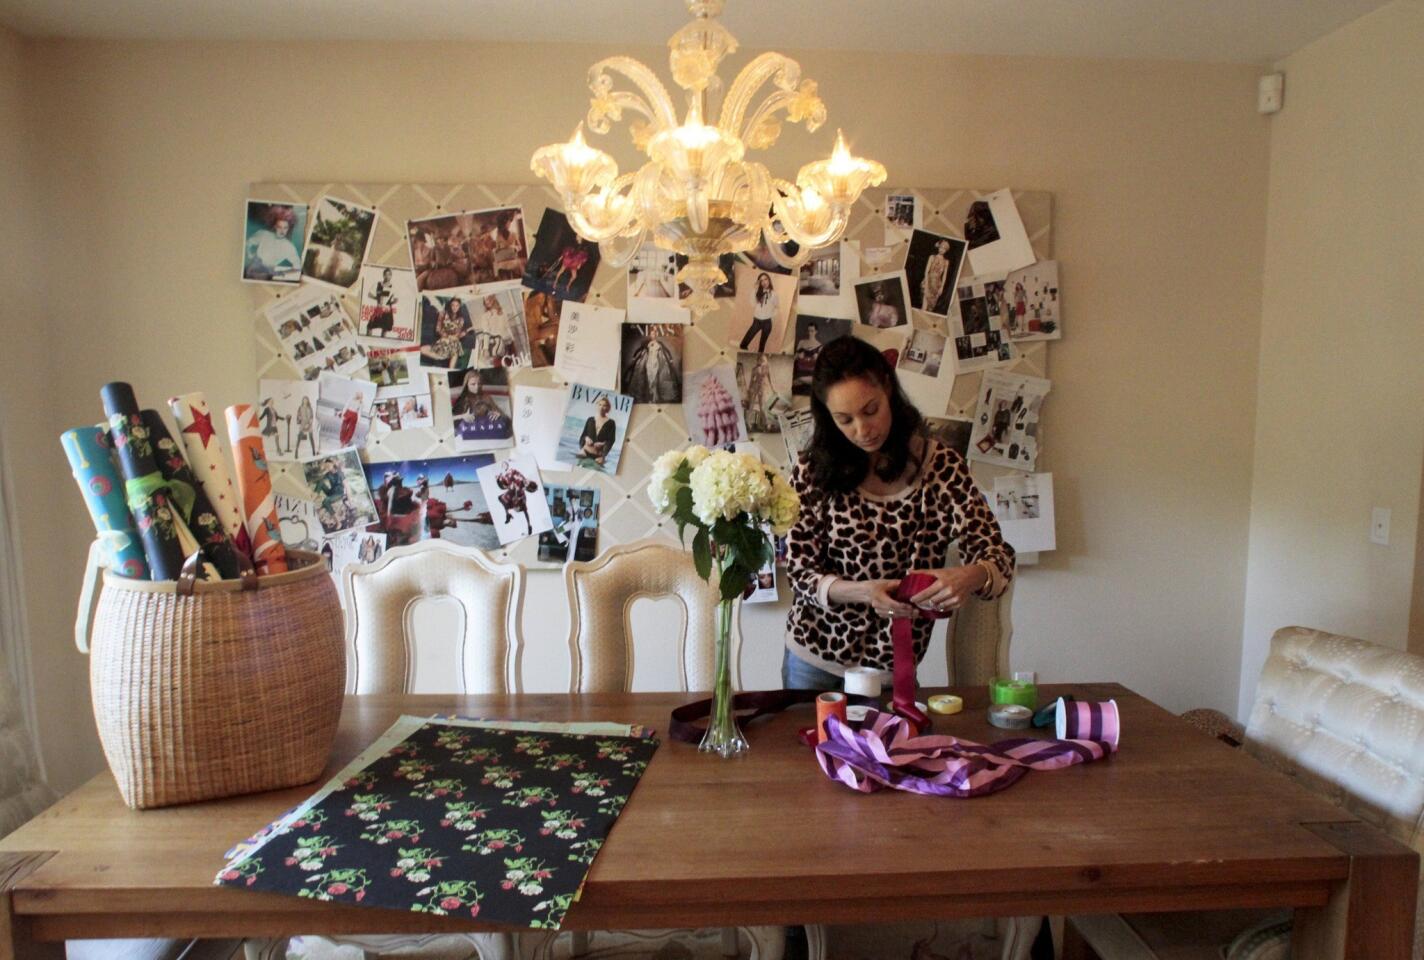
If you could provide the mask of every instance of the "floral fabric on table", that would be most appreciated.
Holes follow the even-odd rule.
[[[428,722],[368,763],[345,771],[342,783],[286,817],[224,867],[215,882],[221,885],[371,906],[464,917],[557,930],[598,851],[659,744],[650,737],[506,729]]]

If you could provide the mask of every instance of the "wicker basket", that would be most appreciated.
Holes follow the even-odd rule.
[[[106,758],[125,802],[132,808],[151,808],[294,786],[316,780],[325,768],[341,712],[345,678],[342,610],[324,562],[314,554],[289,551],[290,572],[246,580],[196,584],[138,581],[103,571],[103,586],[95,605],[93,595],[98,573],[94,551],[76,632],[81,646],[92,636],[91,690],[94,713]]]

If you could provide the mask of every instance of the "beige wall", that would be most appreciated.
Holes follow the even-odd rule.
[[[1270,635],[1279,626],[1299,623],[1404,648],[1406,641],[1424,451],[1424,324],[1421,320],[1419,276],[1424,254],[1424,117],[1417,98],[1424,87],[1424,5],[1396,1],[1286,58],[1285,108],[1273,121],[1249,560],[1243,646],[1241,711],[1248,710]],[[1368,542],[1371,506],[1392,509],[1391,541],[1387,547]]]
[[[1056,252],[1063,264],[1067,337],[1051,349],[1055,390],[1044,417],[1045,459],[1058,482],[1060,551],[1023,576],[1016,603],[1015,666],[1052,679],[1121,679],[1174,709],[1237,702],[1269,127],[1253,112],[1255,69],[1239,66],[1005,58],[936,58],[821,53],[802,56],[831,110],[831,127],[812,138],[790,129],[773,162],[790,166],[828,149],[838,123],[900,183],[1010,185],[1055,193]],[[43,42],[32,45],[37,147],[44,171],[46,326],[58,381],[34,416],[42,421],[27,509],[50,512],[57,539],[26,543],[32,607],[54,611],[35,638],[47,702],[43,723],[60,785],[72,783],[97,763],[83,693],[83,665],[63,631],[76,597],[87,526],[52,434],[97,416],[96,388],[107,379],[128,378],[150,403],[185,389],[205,388],[215,406],[251,397],[253,358],[249,297],[235,278],[245,183],[270,179],[518,181],[528,179],[528,156],[537,145],[566,136],[585,107],[584,75],[598,48],[547,46]],[[758,610],[747,617],[749,685],[775,686],[781,631],[778,616]],[[532,654],[562,681],[562,616],[557,624],[525,622]],[[529,594],[536,609],[563,609],[553,577],[538,575]],[[32,329],[30,316],[11,316],[9,330]]]

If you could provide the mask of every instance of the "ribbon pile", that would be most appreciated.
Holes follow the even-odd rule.
[[[814,749],[819,764],[828,777],[866,794],[886,787],[930,796],[967,797],[985,796],[1009,787],[1030,770],[1053,770],[1101,759],[1117,749],[1114,743],[1093,740],[1043,739],[1006,739],[987,746],[951,736],[918,736],[912,720],[871,709],[857,730],[833,716],[826,721],[828,738]]]

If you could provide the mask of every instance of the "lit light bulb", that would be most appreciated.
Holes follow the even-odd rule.
[[[828,172],[833,176],[843,177],[852,174],[861,166],[861,162],[852,156],[844,140],[843,132],[838,129],[837,140],[828,167]]]

